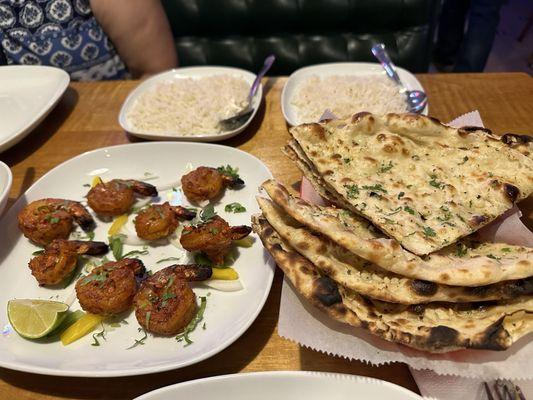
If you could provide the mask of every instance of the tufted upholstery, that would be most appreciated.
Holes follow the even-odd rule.
[[[174,33],[181,66],[210,64],[235,66],[250,70],[259,70],[264,58],[272,52],[278,57],[271,71],[272,75],[288,74],[305,65],[327,62],[354,61],[375,61],[369,50],[375,42],[384,42],[395,63],[414,72],[423,72],[428,70],[431,47],[439,0],[162,0]]]

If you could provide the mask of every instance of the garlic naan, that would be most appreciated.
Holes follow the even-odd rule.
[[[351,210],[365,217],[407,249],[418,255],[428,254],[453,243],[490,222],[512,207],[515,202],[525,198],[533,192],[533,159],[514,148],[516,140],[502,140],[485,129],[464,127],[459,129],[448,127],[429,117],[410,114],[389,114],[382,116],[360,113],[347,120],[336,120],[293,127],[290,132],[316,172],[333,191],[344,200]]]

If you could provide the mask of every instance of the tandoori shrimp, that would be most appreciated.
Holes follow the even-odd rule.
[[[78,256],[83,254],[92,255],[98,255],[105,254],[109,249],[107,243],[92,241],[72,241],[61,239],[56,239],[46,247],[43,253],[36,256],[30,260],[29,267],[32,273],[40,285],[53,285],[61,283],[67,277],[72,274],[76,267]]]
[[[84,231],[89,231],[93,229],[95,225],[94,220],[86,208],[80,203],[76,201],[52,198],[47,198],[34,201],[25,206],[18,214],[18,225],[24,235],[29,239],[39,245],[45,246],[50,243],[55,239],[67,239],[74,228],[73,221],[79,224]]]
[[[155,204],[141,210],[135,218],[134,223],[137,234],[140,238],[147,240],[158,240],[169,236],[177,229],[180,219],[191,220],[196,216],[196,213],[180,206],[172,206],[167,202],[160,204]]]
[[[185,195],[191,202],[197,203],[206,200],[210,200],[219,196],[226,187],[237,188],[245,183],[237,176],[232,176],[210,167],[201,166],[192,171],[181,178],[182,188]]]
[[[197,309],[196,296],[188,284],[189,281],[201,281],[211,278],[212,271],[210,267],[194,265],[172,265],[157,272],[152,276],[142,282],[141,286],[134,299],[135,314],[138,322],[146,331],[163,335],[175,335],[181,332],[194,316]]]
[[[180,242],[184,249],[191,252],[198,251],[204,252],[209,259],[216,265],[222,265],[224,262],[224,257],[231,247],[232,241],[241,239],[249,235],[251,231],[251,227],[247,226],[230,226],[225,220],[218,216],[215,216],[205,223],[195,226],[189,226],[185,227],[180,238]]]
[[[135,201],[135,194],[143,196],[149,196],[154,197],[158,195],[156,187],[145,182],[134,180],[128,180],[114,179],[108,182],[100,182],[90,189],[87,195],[88,204],[98,215],[106,217],[113,216],[117,216],[129,212]]]
[[[136,276],[139,278],[146,273],[144,265],[139,259],[130,259],[126,258],[115,262],[109,262],[97,267],[89,274],[83,277],[78,280],[75,287],[78,300],[82,308],[89,313],[108,316],[118,314],[131,308],[133,300],[138,288]]]

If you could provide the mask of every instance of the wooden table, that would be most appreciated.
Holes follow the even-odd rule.
[[[190,367],[146,376],[106,379],[68,378],[34,375],[0,368],[0,399],[113,398],[131,398],[156,388],[183,381],[216,375],[242,372],[276,370],[305,370],[328,371],[364,375],[387,380],[417,391],[417,387],[407,367],[401,363],[376,367],[359,362],[328,356],[299,346],[278,336],[276,329],[282,280],[282,275],[278,269],[266,305],[252,326],[236,343],[212,358]],[[10,205],[41,176],[55,166],[85,151],[139,140],[124,133],[118,124],[117,117],[121,106],[128,93],[138,84],[134,81],[92,83],[72,83],[58,105],[41,125],[24,140],[0,156],[12,168],[14,179],[9,201]],[[439,74],[418,76],[429,96],[431,115],[443,121],[448,121],[462,114],[475,109],[479,110],[486,126],[496,132],[533,133],[533,81],[527,74],[513,73],[497,74]],[[247,132],[222,143],[237,147],[262,159],[277,178],[289,186],[296,183],[301,176],[293,164],[281,153],[280,148],[288,138],[287,128],[281,112],[280,93],[287,78],[269,78],[264,81],[265,101]],[[533,209],[527,209],[526,214],[533,217]]]

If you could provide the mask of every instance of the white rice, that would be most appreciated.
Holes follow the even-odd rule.
[[[176,136],[188,136],[221,133],[217,125],[219,120],[233,116],[246,105],[246,99],[250,86],[243,78],[227,75],[216,75],[199,78],[182,78],[159,83],[139,96],[128,113],[126,118],[136,131],[146,133],[161,133],[172,134]]]
[[[358,112],[366,111],[378,114],[384,114],[390,112],[406,112],[407,109],[404,96],[399,93],[396,85],[388,77],[381,75],[334,75],[323,77],[313,75],[300,84],[296,89],[295,94],[291,103],[297,110],[298,117],[301,122],[317,122],[327,108],[339,118],[346,118]]]

